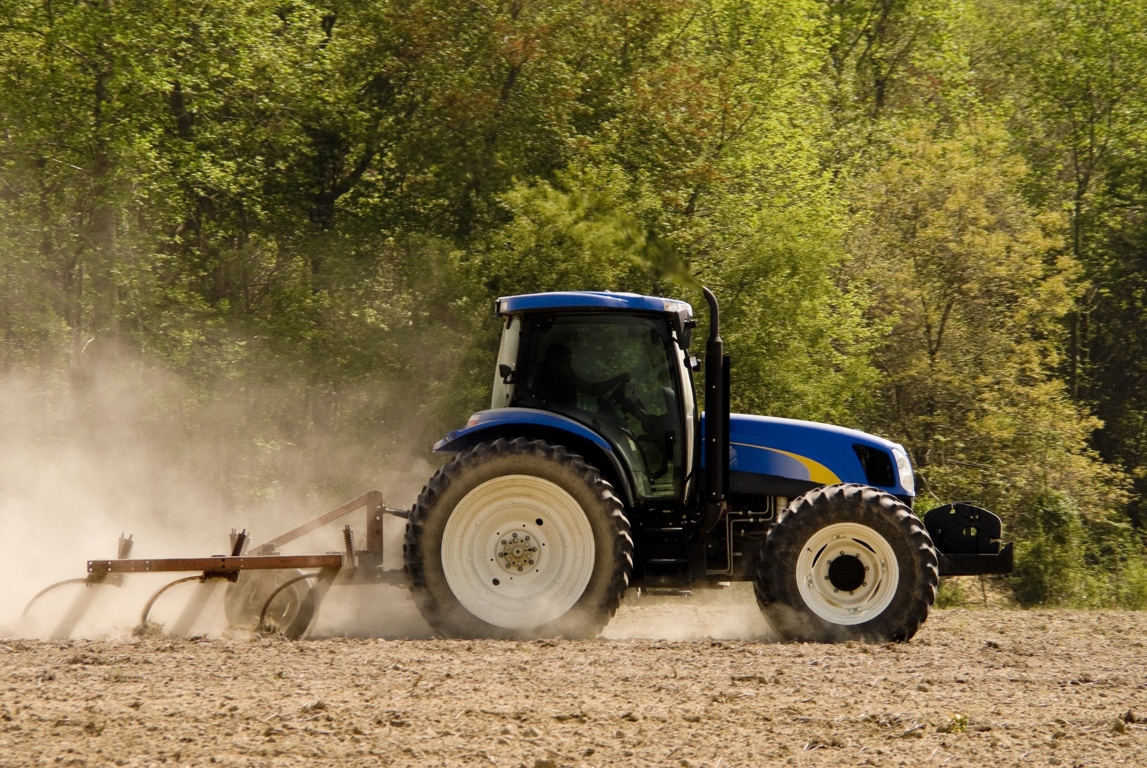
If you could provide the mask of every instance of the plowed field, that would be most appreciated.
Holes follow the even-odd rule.
[[[913,642],[897,645],[807,645],[770,642],[763,621],[740,623],[731,617],[756,610],[742,595],[711,605],[660,599],[627,601],[601,640],[509,642],[436,640],[407,616],[400,631],[379,631],[386,639],[342,636],[337,613],[318,622],[309,640],[224,632],[189,638],[112,633],[99,640],[0,639],[0,766],[152,766],[562,766],[1145,766],[1147,756],[1147,614],[1103,612],[1026,612],[990,609],[935,611]]]

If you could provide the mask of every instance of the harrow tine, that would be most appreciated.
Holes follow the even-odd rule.
[[[320,572],[313,573],[305,573],[291,578],[281,584],[269,594],[262,606],[256,627],[259,631],[263,631],[266,626],[266,617],[269,609],[273,601],[284,591],[300,581],[319,578]],[[300,637],[309,627],[309,625],[297,633]],[[297,639],[297,637],[293,637],[288,634],[289,639]]]
[[[103,585],[122,586],[123,578],[120,574],[100,574],[96,577],[90,576],[64,580],[50,585],[33,596],[24,609],[22,617],[29,616],[33,605],[43,597],[58,588],[75,584],[85,584],[85,589],[74,598],[67,611],[48,636],[52,640],[61,640],[69,638],[76,627],[86,614],[96,597],[95,587]],[[117,544],[117,559],[126,559],[130,554],[133,543],[133,536],[120,534]]]
[[[86,586],[82,592],[76,596],[67,612],[49,635],[49,639],[55,641],[67,639],[85,615],[94,601],[97,591],[90,586]]]
[[[339,575],[339,569],[335,568],[323,567],[319,571],[308,573],[302,573],[281,584],[269,594],[262,606],[257,627],[261,631],[267,627],[266,619],[269,610],[276,597],[296,583],[306,580],[314,580],[313,595],[315,611],[306,625],[285,631],[285,635],[290,639],[304,638],[316,620],[324,598]]]
[[[73,578],[54,583],[36,593],[29,601],[23,610],[22,617],[28,617],[34,604],[44,596],[58,588],[73,584],[87,584],[87,578]]]
[[[168,583],[152,594],[146,603],[141,613],[140,625],[145,626],[148,621],[148,617],[151,609],[160,596],[170,589],[180,584],[192,581],[201,581],[201,576],[188,576]]]
[[[196,621],[210,600],[225,582],[220,580],[210,580],[204,582],[199,588],[195,589],[191,599],[187,604],[172,627],[171,634],[178,636],[188,636]]]
[[[94,599],[94,592],[86,588],[73,599],[68,610],[49,635],[50,640],[60,640],[67,639],[86,613]],[[59,588],[70,585],[81,584],[88,585],[88,580],[84,578],[73,578],[54,583],[37,593],[25,606],[22,617],[28,617],[34,604],[47,594]]]

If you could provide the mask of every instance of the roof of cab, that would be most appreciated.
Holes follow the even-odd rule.
[[[551,310],[623,310],[647,312],[668,312],[676,314],[686,307],[688,316],[692,316],[692,306],[679,300],[628,293],[604,292],[579,292],[567,291],[529,294],[497,298],[495,305],[497,314],[504,315]]]

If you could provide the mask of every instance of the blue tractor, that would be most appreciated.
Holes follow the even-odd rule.
[[[437,632],[454,637],[581,637],[596,635],[612,617],[628,588],[679,593],[752,580],[758,604],[772,627],[786,639],[817,642],[909,640],[931,612],[940,575],[1006,573],[1012,570],[1012,544],[1002,545],[1000,518],[966,503],[948,504],[919,517],[913,512],[914,482],[910,459],[901,445],[858,431],[819,423],[729,413],[729,365],[720,336],[717,300],[706,288],[710,330],[705,349],[703,409],[693,383],[700,366],[689,350],[696,321],[689,303],[657,297],[608,292],[556,292],[500,298],[494,307],[503,327],[490,408],[473,414],[466,425],[438,442],[434,451],[452,456],[429,480],[410,513],[404,540],[404,569],[419,610]]]

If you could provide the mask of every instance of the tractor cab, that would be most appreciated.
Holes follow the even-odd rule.
[[[684,303],[623,294],[580,294],[563,302],[563,294],[504,298],[497,309],[505,318],[490,408],[521,408],[541,411],[577,422],[601,437],[621,461],[636,501],[682,499],[694,451],[696,413],[691,372],[684,349],[692,323],[692,310]]]

